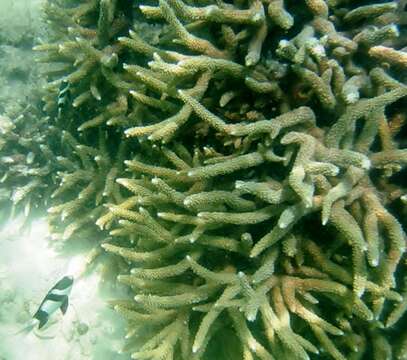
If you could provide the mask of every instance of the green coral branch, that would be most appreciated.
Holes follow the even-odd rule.
[[[405,13],[402,2],[373,3],[338,0],[308,0],[297,2],[279,0],[221,3],[168,0],[136,4],[122,0],[48,1],[44,9],[52,31],[47,42],[36,46],[41,62],[50,63],[43,102],[48,117],[28,131],[16,115],[0,119],[0,160],[2,205],[11,199],[15,209],[40,203],[48,209],[52,233],[65,243],[84,234],[109,241],[97,242],[120,270],[119,277],[111,265],[106,271],[129,288],[129,299],[111,303],[130,323],[123,350],[141,359],[307,359],[322,355],[335,359],[382,358],[401,355],[406,344],[402,320],[405,313],[405,235],[403,227],[405,188],[398,182],[407,163],[403,137],[407,89],[402,71],[405,67]],[[400,331],[400,345],[392,338]]]

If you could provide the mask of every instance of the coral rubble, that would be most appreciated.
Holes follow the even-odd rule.
[[[117,0],[47,0],[44,10],[50,29],[49,42],[36,45],[41,61],[49,64],[47,92],[43,102],[50,128],[60,132],[49,172],[55,176],[48,208],[57,237],[66,242],[78,231],[92,231],[110,239],[100,245],[113,257],[124,259],[118,281],[129,286],[129,299],[112,300],[112,306],[130,322],[124,348],[134,359],[307,359],[321,356],[336,359],[405,359],[407,346],[406,311],[406,236],[401,221],[406,212],[406,184],[402,182],[407,161],[405,130],[407,87],[407,14],[405,1],[375,2],[339,0],[259,0],[226,2],[167,0],[149,2]],[[35,175],[28,184],[35,194],[44,183]],[[16,198],[26,188],[7,186]]]

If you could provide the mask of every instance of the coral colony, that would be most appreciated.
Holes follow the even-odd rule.
[[[176,0],[48,0],[44,6],[49,38],[36,47],[48,81],[43,97],[43,111],[28,106],[24,114],[5,115],[0,118],[2,215],[47,211],[54,242],[65,246],[89,238],[96,239],[94,247],[110,258],[106,272],[128,287],[128,297],[111,301],[111,306],[128,320],[128,332],[122,349],[135,359],[242,359],[246,360],[297,359],[407,359],[407,294],[406,235],[401,226],[407,214],[406,175],[407,154],[406,127],[407,91],[407,1],[293,0],[210,1]]]

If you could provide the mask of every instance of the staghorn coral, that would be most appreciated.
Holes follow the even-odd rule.
[[[322,356],[337,359],[405,359],[406,259],[406,236],[400,222],[405,211],[405,185],[401,181],[407,160],[405,145],[405,114],[407,90],[405,66],[406,19],[405,1],[374,3],[333,0],[223,2],[168,0],[145,4],[118,0],[48,1],[44,9],[53,31],[50,43],[38,45],[35,49],[46,53],[42,61],[50,62],[48,94],[44,97],[45,109],[57,128],[64,131],[58,157],[60,185],[52,194],[62,200],[47,211],[70,221],[57,224],[57,230],[66,241],[78,228],[98,225],[104,237],[108,229],[111,240],[101,247],[126,261],[126,268],[117,280],[129,286],[129,299],[112,300],[112,306],[130,322],[124,350],[137,359],[308,359]],[[57,99],[60,85],[66,80],[70,86],[73,100],[59,115]]]
[[[1,180],[0,181],[2,222],[16,216],[22,211],[27,220],[33,211],[42,212],[50,195],[48,188],[52,183],[51,175],[53,170],[49,157],[52,152],[47,137],[57,130],[49,127],[48,120],[33,105],[28,105],[24,108],[19,107],[14,111],[9,111],[7,115],[0,115],[0,146],[1,150],[0,165]]]
[[[107,147],[107,134],[99,130],[95,146],[83,145],[64,129],[61,134],[61,152],[65,156],[59,156],[54,160],[59,166],[60,170],[56,172],[57,178],[57,186],[50,196],[53,200],[53,206],[48,208],[49,219],[52,229],[54,239],[63,242],[71,237],[76,231],[94,232],[94,221],[106,211],[102,203],[117,202],[122,200],[115,183],[116,174],[121,171],[126,144],[117,139],[117,151],[110,151]],[[83,217],[83,211],[86,211],[87,216]],[[113,138],[109,143],[114,144]]]

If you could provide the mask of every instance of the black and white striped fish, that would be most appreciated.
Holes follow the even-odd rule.
[[[41,329],[48,321],[51,316],[59,309],[60,309],[63,314],[65,314],[67,310],[69,302],[69,295],[71,291],[73,285],[74,279],[72,276],[65,276],[55,284],[48,292],[44,298],[30,323],[24,328],[15,334],[18,334],[24,332],[28,332],[35,328],[38,324],[38,329]]]
[[[71,99],[70,83],[66,80],[62,80],[60,86],[57,101],[58,114],[56,118],[60,119],[62,115],[62,113],[66,111],[67,106],[68,106]]]

